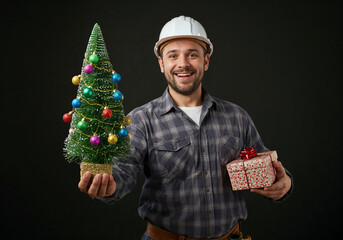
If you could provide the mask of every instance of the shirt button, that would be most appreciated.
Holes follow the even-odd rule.
[[[208,173],[208,171],[204,171],[204,175],[207,175]]]
[[[209,188],[206,188],[206,192],[210,192]]]
[[[203,148],[201,148],[201,152],[205,152],[205,149]]]
[[[210,210],[209,209],[207,213],[210,214],[213,212]]]

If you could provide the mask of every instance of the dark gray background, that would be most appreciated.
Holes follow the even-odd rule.
[[[163,25],[173,17],[181,15],[191,16],[203,24],[214,47],[209,70],[205,75],[204,86],[213,95],[235,103],[246,109],[253,119],[267,147],[278,151],[279,158],[294,176],[295,188],[293,195],[283,204],[275,204],[258,195],[245,192],[250,215],[242,228],[257,240],[280,239],[326,239],[336,236],[340,229],[337,223],[342,212],[341,194],[342,170],[342,9],[339,1],[247,0],[207,1],[47,1],[43,3],[32,1],[13,1],[2,7],[1,20],[1,41],[2,123],[3,133],[0,182],[2,223],[0,234],[11,240],[24,235],[26,239],[139,239],[145,230],[146,223],[137,215],[138,200],[143,179],[140,175],[137,187],[123,200],[111,207],[92,199],[78,191],[79,165],[67,163],[63,156],[63,142],[68,133],[69,126],[62,121],[62,115],[71,109],[70,102],[76,95],[76,88],[71,82],[71,77],[80,73],[83,57],[93,25],[97,22],[101,27],[110,57],[116,71],[123,75],[119,87],[125,96],[125,113],[161,95],[167,85],[159,69],[153,48]]]

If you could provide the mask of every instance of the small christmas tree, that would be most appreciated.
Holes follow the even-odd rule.
[[[75,85],[78,85],[77,97],[71,103],[73,108],[70,112],[63,115],[63,121],[70,124],[69,134],[65,141],[65,156],[69,162],[82,162],[81,171],[81,177],[85,171],[89,171],[93,174],[102,173],[112,174],[112,161],[121,158],[125,157],[129,150],[129,141],[130,135],[126,127],[130,123],[130,119],[125,116],[122,103],[124,98],[123,94],[118,89],[118,84],[122,77],[115,72],[110,61],[99,24],[95,24],[92,31],[84,58],[81,74],[73,77],[71,82]]]

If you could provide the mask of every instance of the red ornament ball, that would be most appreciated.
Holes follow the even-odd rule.
[[[72,115],[69,113],[65,113],[63,116],[63,121],[66,123],[70,123],[72,119]]]
[[[102,113],[103,117],[106,118],[111,118],[112,114],[112,112],[109,108],[105,108]]]

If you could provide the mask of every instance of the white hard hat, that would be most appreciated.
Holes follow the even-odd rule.
[[[157,57],[159,57],[159,48],[161,44],[169,40],[179,38],[191,38],[200,40],[204,42],[209,46],[208,53],[211,55],[213,51],[213,45],[207,37],[206,31],[200,23],[191,17],[180,16],[174,18],[165,24],[160,33],[159,40],[154,47],[154,52]]]

